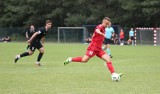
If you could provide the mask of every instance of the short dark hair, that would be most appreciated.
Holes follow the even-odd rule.
[[[50,20],[46,20],[46,24],[51,23],[53,22]]]
[[[108,17],[104,17],[104,19],[110,21],[110,18]]]

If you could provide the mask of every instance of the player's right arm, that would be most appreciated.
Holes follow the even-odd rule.
[[[26,42],[31,43],[34,38],[39,34],[42,32],[39,31],[37,32],[35,32],[32,36],[32,37]]]
[[[99,29],[96,29],[96,33],[97,33],[105,37],[105,33],[104,35]]]

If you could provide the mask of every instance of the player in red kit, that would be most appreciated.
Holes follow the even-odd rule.
[[[93,34],[91,43],[90,44],[87,49],[86,53],[83,57],[79,57],[71,58],[71,57],[64,61],[64,65],[69,64],[71,62],[76,62],[85,63],[91,58],[96,55],[98,57],[102,59],[106,62],[106,66],[107,66],[109,70],[112,75],[115,74],[116,74],[113,66],[109,56],[108,56],[104,50],[102,50],[102,46],[105,36],[105,29],[111,22],[110,23],[110,18],[106,17],[102,20],[102,24],[98,25],[95,29]],[[119,74],[120,77],[123,74]]]

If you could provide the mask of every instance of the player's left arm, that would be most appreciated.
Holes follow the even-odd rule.
[[[42,45],[44,45],[45,37],[42,37],[41,40]]]
[[[96,33],[97,33],[105,37],[105,33],[104,35],[100,30],[101,29],[96,29]]]

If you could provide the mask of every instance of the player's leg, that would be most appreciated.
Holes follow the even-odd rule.
[[[106,66],[107,66],[111,74],[115,72],[114,68],[110,59],[109,55],[105,54],[103,55],[102,55],[101,59],[102,59],[106,62]]]
[[[71,62],[76,62],[83,63],[87,63],[88,61],[91,57],[90,57],[86,55],[82,56],[84,57],[76,57],[72,58],[70,57],[66,60],[64,61],[64,65],[65,65]]]
[[[30,44],[29,42],[26,49],[28,50],[30,46]]]
[[[119,39],[121,40],[121,45],[123,42],[123,38]]]
[[[38,55],[36,64],[37,66],[41,66],[40,61],[43,56],[44,52],[44,48],[41,43],[37,43],[39,44],[37,48],[39,51],[39,55]]]
[[[114,57],[111,55],[110,47],[110,43],[108,43],[107,46],[107,53],[110,57],[110,58]]]
[[[107,48],[107,39],[105,38],[104,42],[104,46],[101,48],[104,50],[108,49]]]
[[[15,63],[21,58],[27,56],[32,55],[34,52],[36,48],[36,44],[33,44],[33,42],[30,46],[30,50],[19,55],[16,55],[15,59]]]
[[[91,50],[87,50],[86,54],[82,57],[77,57],[71,58],[71,57],[64,61],[64,65],[65,65],[71,62],[77,62],[84,63],[88,62],[89,59],[95,55],[95,52]]]
[[[97,56],[104,60],[106,63],[106,65],[112,75],[116,72],[115,71],[114,66],[113,66],[110,58],[105,52],[101,51],[100,51]],[[122,76],[122,73],[120,73],[119,76]]]
[[[85,55],[82,57],[76,57],[71,59],[72,62],[79,62],[84,63],[89,62],[87,61],[91,58],[89,56]]]
[[[16,55],[15,60],[15,64],[20,58],[31,55],[35,52],[30,50],[27,52],[25,52],[19,55]]]
[[[111,56],[110,45],[111,40],[110,39],[106,39],[105,37],[104,45],[105,44],[103,48],[102,49],[107,51],[107,54],[112,58],[114,56]]]
[[[107,48],[107,44],[103,44],[105,45],[101,48],[104,50],[108,49]]]
[[[110,49],[110,44],[107,44],[107,53],[110,57],[111,54]]]

